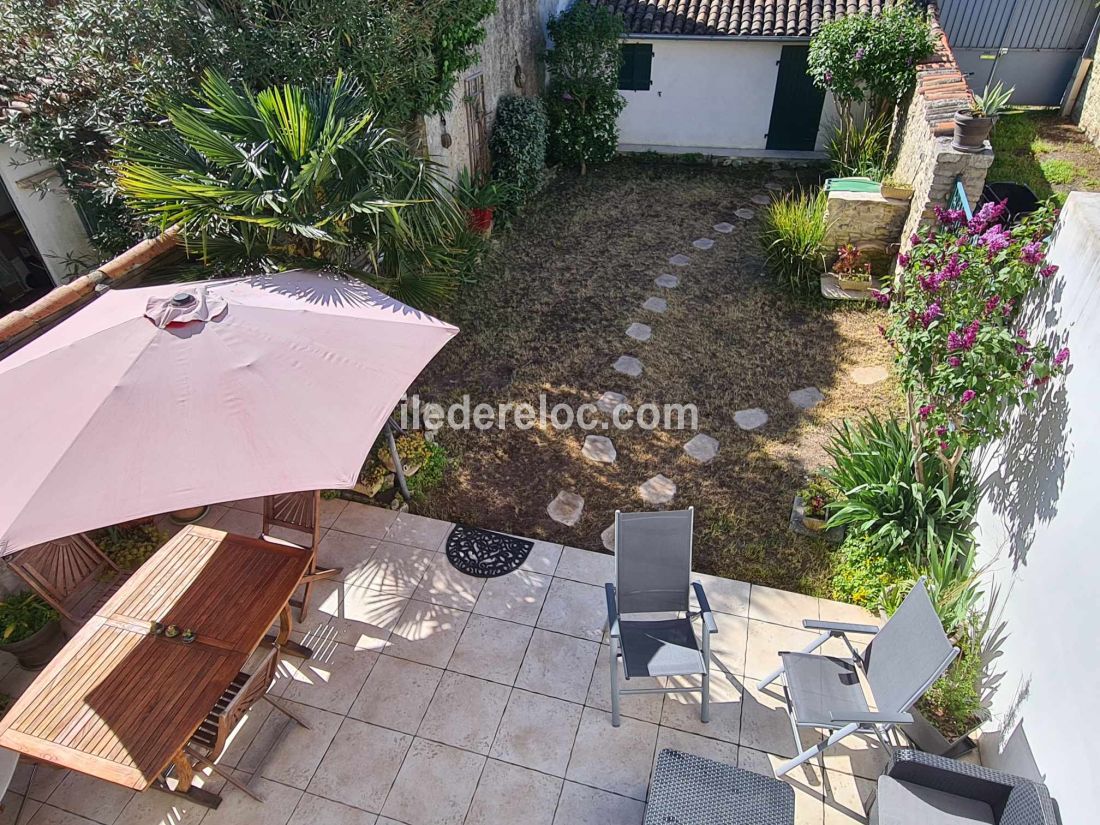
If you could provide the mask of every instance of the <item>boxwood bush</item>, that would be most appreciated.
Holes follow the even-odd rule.
[[[542,184],[547,149],[548,127],[545,106],[540,98],[516,96],[503,98],[498,102],[494,129],[490,141],[494,179],[507,185],[503,206],[506,213],[514,213]]]

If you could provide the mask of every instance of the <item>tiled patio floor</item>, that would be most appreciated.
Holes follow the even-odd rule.
[[[701,575],[719,625],[711,723],[701,724],[695,695],[623,697],[623,726],[610,726],[603,584],[613,576],[611,556],[538,541],[523,569],[498,579],[478,580],[454,571],[441,552],[450,524],[337,501],[326,501],[321,562],[344,567],[343,581],[326,583],[315,591],[315,608],[299,632],[317,653],[308,663],[290,659],[272,693],[307,720],[310,729],[299,728],[263,702],[240,729],[222,761],[265,800],[261,805],[229,785],[218,811],[181,805],[177,798],[154,791],[138,794],[78,774],[41,767],[27,792],[28,768],[21,767],[5,800],[0,825],[12,823],[22,794],[29,793],[20,821],[38,825],[371,825],[637,825],[642,817],[652,765],[660,748],[673,747],[771,775],[774,766],[796,750],[778,691],[758,692],[754,683],[777,665],[776,651],[801,648],[813,635],[799,625],[804,617],[870,622],[872,617],[853,606]],[[791,773],[799,825],[863,822],[863,803],[885,761],[873,744],[857,742]],[[258,534],[260,519],[255,501],[215,507],[205,522],[237,533]],[[0,681],[0,690],[17,694],[34,676],[12,667]],[[215,777],[207,785],[219,790],[224,782]]]

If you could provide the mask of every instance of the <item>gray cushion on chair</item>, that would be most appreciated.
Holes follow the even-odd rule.
[[[620,632],[625,671],[628,677],[637,677],[698,674],[704,672],[705,667],[690,619],[685,618],[654,621],[620,621]]]
[[[881,775],[878,780],[878,791],[876,805],[878,825],[969,825],[973,823],[995,825],[996,821],[991,807],[984,802],[955,795]]]
[[[798,724],[820,726],[840,726],[833,722],[833,714],[840,715],[847,711],[865,712],[869,710],[854,664],[850,660],[813,654],[795,653],[780,653],[784,668],[787,687],[795,718]]]

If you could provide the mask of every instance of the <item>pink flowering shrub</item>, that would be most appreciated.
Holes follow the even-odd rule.
[[[896,361],[910,404],[913,440],[946,464],[950,475],[967,452],[1001,435],[1009,419],[1007,412],[1019,403],[1032,403],[1047,382],[1065,369],[1070,354],[1066,348],[1055,353],[1045,342],[1033,339],[1017,320],[1018,309],[1026,295],[1056,273],[1058,267],[1045,263],[1047,243],[1058,213],[1046,206],[1009,229],[1004,226],[1005,204],[985,204],[969,222],[959,210],[937,209],[938,227],[912,239],[914,246],[900,261],[904,270],[903,291],[899,294],[888,291],[877,296],[880,303],[890,306],[891,321],[883,334],[896,350]]]

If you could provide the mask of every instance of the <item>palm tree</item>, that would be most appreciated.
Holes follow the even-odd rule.
[[[167,128],[148,129],[129,136],[119,152],[118,183],[127,201],[142,216],[161,227],[179,224],[190,252],[198,254],[219,273],[271,271],[297,266],[332,266],[369,282],[401,300],[423,307],[441,303],[454,287],[453,264],[465,222],[438,166],[411,152],[401,138],[379,125],[359,84],[342,76],[309,88],[293,85],[274,86],[255,93],[233,88],[220,74],[206,73],[195,102],[172,103],[166,107]]]

